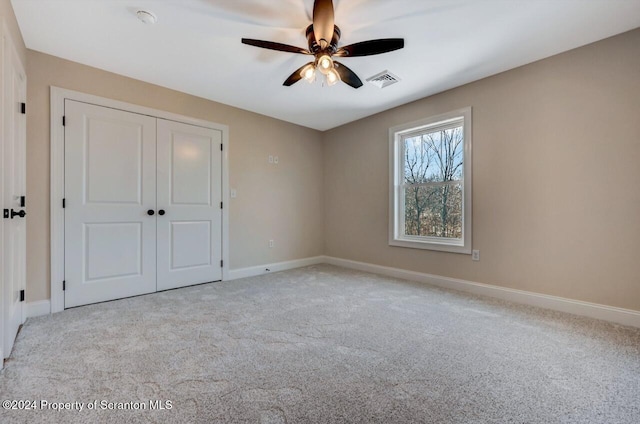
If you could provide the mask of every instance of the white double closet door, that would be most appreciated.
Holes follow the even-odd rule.
[[[221,280],[222,239],[221,180],[222,158],[221,150],[222,136],[221,131],[65,99],[65,308],[143,294],[201,283]]]

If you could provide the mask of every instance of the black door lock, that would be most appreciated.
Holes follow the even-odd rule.
[[[20,218],[24,218],[26,215],[26,211],[22,210],[18,211],[13,211],[15,210],[11,209],[11,218],[12,220],[15,216],[19,216]]]

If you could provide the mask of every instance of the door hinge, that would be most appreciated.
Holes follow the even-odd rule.
[[[223,260],[220,260],[220,267],[223,267]]]
[[[64,115],[62,118],[62,125],[65,126],[66,126],[66,118]]]
[[[3,218],[5,219],[9,219],[10,217],[10,213],[9,209],[3,209]]]
[[[223,151],[223,145],[221,142],[220,147],[221,147],[220,150]]]
[[[23,302],[25,299],[25,290],[21,290],[20,293],[20,302]]]
[[[66,289],[66,281],[64,280],[63,279],[62,286],[63,291],[67,290]]]
[[[22,102],[21,105],[21,112],[22,114],[26,114],[26,103]]]
[[[220,208],[223,209],[223,202],[220,202]]]
[[[26,205],[26,196],[21,196],[20,199],[20,205],[21,207],[25,207]]]
[[[62,201],[62,208],[65,208],[66,206],[66,198],[63,198]]]

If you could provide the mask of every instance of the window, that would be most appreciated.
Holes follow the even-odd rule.
[[[390,133],[390,208],[389,245],[471,254],[471,107],[419,121],[391,128]]]

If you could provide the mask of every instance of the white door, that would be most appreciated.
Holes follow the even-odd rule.
[[[2,265],[3,281],[2,306],[3,314],[3,356],[9,357],[19,327],[24,321],[21,293],[25,288],[26,276],[26,206],[25,194],[26,190],[26,119],[22,109],[22,103],[26,101],[26,77],[21,63],[10,40],[3,34],[3,82],[4,86],[3,109],[2,154],[3,192],[3,239],[3,261]]]
[[[195,284],[222,280],[222,231],[222,197],[221,190],[222,172],[221,131],[166,120],[157,119],[157,202],[158,206],[157,257],[157,290],[163,290]]]
[[[156,118],[67,100],[65,100],[65,308],[153,292],[156,290]]]

